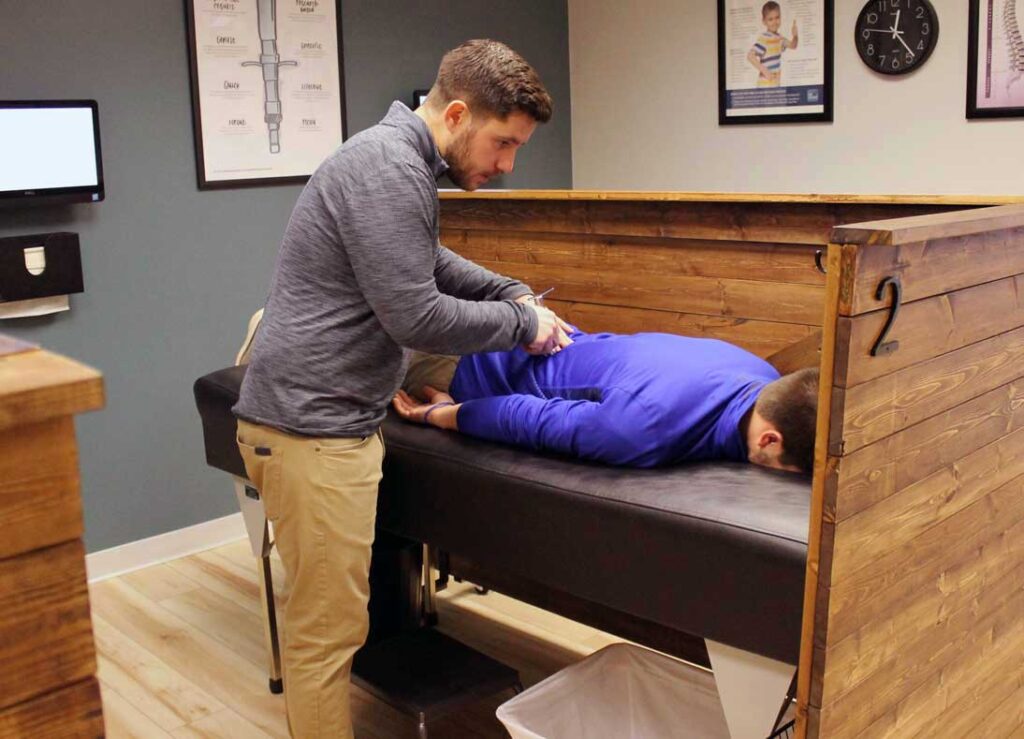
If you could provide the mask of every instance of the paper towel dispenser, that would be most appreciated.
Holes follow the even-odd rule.
[[[77,234],[68,232],[57,232],[12,237],[0,238],[0,302],[21,301],[84,292],[79,239]]]

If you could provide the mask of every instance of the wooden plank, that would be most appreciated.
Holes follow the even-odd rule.
[[[819,285],[824,285],[824,275],[815,267],[816,246],[739,241],[668,239],[567,234],[442,229],[441,243],[472,261],[523,263],[562,268],[588,267],[613,272],[645,272],[709,278],[726,278]]]
[[[927,587],[943,591],[1020,558],[1019,541],[1013,541],[1008,532],[1022,533],[1021,522],[1024,518],[1024,479],[1019,478],[992,493],[984,499],[926,531],[908,546],[893,549],[883,558],[843,580],[832,583],[829,604],[829,644],[835,644],[851,635],[864,625],[905,607]]]
[[[62,416],[67,416],[100,408],[104,402],[102,375],[98,371],[62,356],[43,350],[33,350],[26,352],[0,357],[0,430],[16,426],[23,426]]]
[[[877,674],[877,679],[865,680],[853,690],[822,708],[822,735],[835,739],[851,739],[864,736],[892,736],[888,729],[894,713],[898,714],[901,701],[920,689],[925,695],[934,695],[945,674],[955,676],[963,663],[973,666],[1004,653],[1002,649],[1020,650],[1024,633],[1024,622],[1020,617],[1020,609],[1024,608],[1024,591],[1018,589],[996,610],[975,619],[971,628],[954,635],[952,639],[927,644],[922,652],[915,654],[906,671],[899,674]]]
[[[1020,377],[1024,363],[1024,328],[1010,331],[857,386],[834,393],[834,405],[841,409],[844,420],[841,436],[831,438],[831,453],[839,453],[841,443],[846,454],[968,401]]]
[[[818,331],[818,327],[799,324],[780,323],[716,316],[707,316],[667,311],[599,305],[590,303],[555,300],[545,300],[545,304],[571,324],[591,333],[604,331],[620,333],[661,332],[703,338],[714,338],[732,342],[763,358]]]
[[[855,288],[840,306],[841,315],[855,315],[879,309],[880,304],[876,297],[876,288],[884,277],[897,277],[901,282],[902,300],[906,303],[984,283],[1024,272],[1024,227],[1006,230],[903,244],[899,246],[863,248],[859,260]]]
[[[584,189],[517,189],[511,190],[485,189],[470,192],[458,190],[443,190],[438,194],[441,201],[460,200],[480,201],[503,200],[558,200],[571,201],[580,200],[702,202],[817,203],[968,206],[982,206],[1024,202],[1024,196],[905,194],[870,194],[838,193],[834,194],[792,193],[715,192],[590,190]]]
[[[4,535],[0,539],[0,559],[62,542],[80,538],[83,531],[81,502],[79,494],[79,478],[73,420],[69,415],[18,427],[9,427],[0,431],[0,516],[5,525]]]
[[[975,562],[973,577],[963,579],[957,589],[942,589],[932,586],[916,592],[904,608],[888,612],[878,619],[866,622],[853,634],[827,647],[826,687],[822,697],[823,705],[831,703],[871,679],[883,683],[916,667],[923,654],[971,629],[978,618],[997,609],[1024,586],[1023,547],[1013,542],[1007,542],[1005,548],[991,548],[988,560]],[[1015,534],[1024,529],[1016,527]]]
[[[1024,274],[1011,277],[903,305],[886,340],[900,342],[898,350],[888,355],[870,356],[870,350],[876,341],[889,314],[887,309],[852,317],[840,317],[838,323],[838,343],[846,350],[837,360],[836,384],[840,387],[851,387],[1011,330],[1024,325]]]
[[[820,377],[812,493],[809,517],[808,551],[805,581],[798,675],[797,708],[797,738],[802,739],[815,739],[819,734],[819,713],[812,711],[811,694],[819,689],[825,664],[815,662],[814,642],[818,639],[824,640],[828,634],[817,624],[828,611],[828,603],[820,597],[828,592],[830,573],[819,568],[822,550],[822,527],[824,515],[824,491],[829,457],[827,445],[830,425],[843,423],[841,417],[831,418],[831,395],[833,384],[829,380],[833,373],[839,293],[842,276],[842,249],[830,244],[827,253],[827,279],[822,331]]]
[[[109,624],[174,670],[189,677],[196,687],[244,716],[261,730],[271,735],[280,735],[284,726],[283,703],[280,697],[268,693],[265,670],[255,669],[251,661],[235,653],[218,641],[195,629],[189,623],[169,612],[118,580],[112,579],[93,584],[91,588],[94,611]]]
[[[170,739],[171,735],[136,707],[108,685],[101,681],[100,685],[104,710],[106,734],[110,739]]]
[[[1020,429],[960,458],[889,497],[837,524],[832,576],[835,583],[897,550],[928,529],[959,512],[1005,484],[1024,474],[1024,429]]]
[[[99,617],[94,617],[93,622],[98,654],[98,678],[111,688],[163,730],[169,730],[192,722],[222,710],[225,705],[192,684],[186,677],[171,668]]]
[[[80,540],[0,560],[0,666],[0,708],[9,706],[90,676],[96,669],[84,564],[84,549]]]
[[[883,222],[873,222],[853,223],[837,227],[832,233],[831,239],[836,243],[855,244],[899,245],[930,240],[973,235],[987,232],[1024,227],[1024,205],[1019,203],[972,210],[891,218]]]
[[[810,335],[770,355],[765,359],[781,374],[787,374],[803,368],[820,366],[822,335],[820,331],[816,331]]]
[[[920,480],[1013,431],[1024,428],[1024,379],[1018,379],[874,443],[857,449],[843,458],[836,470],[835,520],[842,521]]]
[[[91,676],[76,683],[0,711],[0,739],[21,739],[41,737],[74,737],[79,738],[104,736],[104,721],[98,682]]]
[[[990,664],[986,664],[983,669],[939,685],[936,691],[942,698],[945,710],[938,710],[933,704],[924,708],[931,713],[918,714],[915,729],[918,736],[989,737],[1010,737],[1012,730],[1024,728],[1024,659],[1017,653],[1007,650],[1000,660],[999,656]],[[897,725],[900,731],[910,728],[910,719],[905,719]],[[905,704],[901,707],[900,716],[909,716],[912,712],[904,708]],[[995,721],[990,721],[993,713],[1004,714]]]
[[[538,292],[552,287],[559,300],[662,310],[809,325],[818,324],[821,320],[824,289],[819,286],[762,282],[750,280],[719,279],[639,273],[624,273],[610,274],[598,269],[581,268],[569,271],[552,270],[543,266],[479,261],[480,266],[526,282]]]
[[[714,201],[696,202],[545,200],[489,201],[478,199],[446,199],[441,201],[441,224],[443,228],[510,231],[520,231],[766,242],[821,245],[828,242],[832,228],[838,224],[873,218],[887,218],[908,213],[931,213],[949,210],[949,206],[864,204],[740,202]]]
[[[472,191],[445,189],[437,193],[441,201],[660,201],[692,203],[817,203],[867,205],[891,205],[958,206],[971,207],[1003,205],[1013,203],[1024,203],[1023,195],[931,194],[901,194],[849,192],[691,192],[671,190],[522,189],[481,189]]]

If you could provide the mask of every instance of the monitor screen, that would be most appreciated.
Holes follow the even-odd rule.
[[[69,200],[98,201],[104,197],[97,108],[95,101],[0,101],[0,181],[0,197],[25,199],[50,196],[65,196]]]
[[[418,89],[414,90],[413,99],[413,109],[420,107],[425,101],[429,92],[429,89]]]

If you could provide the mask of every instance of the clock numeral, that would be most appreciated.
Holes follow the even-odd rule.
[[[866,53],[870,56],[874,56],[875,54],[875,49],[873,44],[869,44],[866,48]]]
[[[884,54],[880,56],[880,66],[884,67],[886,63],[887,55]]]
[[[866,22],[873,25],[878,22],[879,18],[878,14],[874,13],[869,13],[866,19]]]
[[[925,49],[925,45],[924,40],[920,40],[917,46],[918,51],[922,51]]]
[[[921,24],[921,31],[922,35],[928,35],[930,32],[930,24],[926,22],[926,23]]]
[[[867,40],[871,37],[870,33],[867,29],[863,29],[865,30],[862,30],[861,35],[863,39]]]
[[[925,9],[923,6],[919,6],[917,9],[915,18],[916,17],[917,19],[921,19],[925,17]]]
[[[897,56],[893,56],[891,64],[892,69],[897,70],[895,69],[899,69],[901,65],[898,57]]]
[[[914,55],[908,52],[905,55],[904,63],[909,66],[913,63],[914,59]]]

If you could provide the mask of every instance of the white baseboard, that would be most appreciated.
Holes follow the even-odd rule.
[[[246,532],[241,512],[90,554],[86,556],[87,575],[89,582],[95,582],[186,556],[246,537]]]

